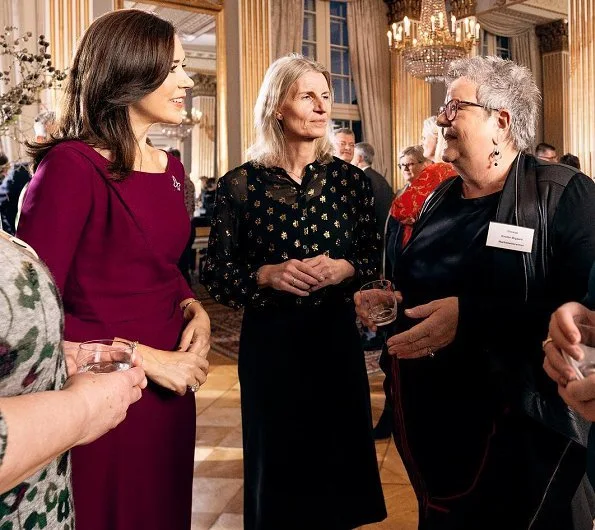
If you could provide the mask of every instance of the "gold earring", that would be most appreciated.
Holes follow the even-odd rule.
[[[276,116],[278,120],[282,120],[282,114],[278,113],[277,112],[277,116]]]

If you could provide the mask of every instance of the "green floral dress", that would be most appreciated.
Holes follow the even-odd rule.
[[[61,304],[53,281],[45,266],[17,244],[0,236],[0,396],[7,397],[36,392],[57,390],[62,387],[66,379],[66,369],[61,347],[63,320]],[[51,529],[74,530],[74,517],[71,490],[70,456],[66,453],[59,456],[43,468],[11,490],[0,495],[0,530],[16,530]],[[10,433],[0,411],[0,466],[10,439]]]

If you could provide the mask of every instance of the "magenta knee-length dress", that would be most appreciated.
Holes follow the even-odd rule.
[[[132,172],[122,183],[110,179],[107,160],[83,142],[67,141],[52,148],[36,171],[24,202],[18,235],[34,248],[53,274],[62,296],[65,310],[65,339],[75,341],[121,337],[166,350],[176,350],[184,322],[179,306],[180,301],[193,295],[178,269],[177,263],[189,235],[189,224],[183,200],[184,168],[170,155],[165,173]],[[73,484],[77,529],[82,530],[183,530],[190,528],[195,426],[195,402],[192,392],[181,397],[150,382],[141,400],[131,406],[123,423],[95,442],[72,450]]]

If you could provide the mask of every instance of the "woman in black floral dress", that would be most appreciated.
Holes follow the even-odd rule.
[[[244,450],[244,522],[246,530],[345,530],[383,519],[386,515],[372,437],[368,381],[351,297],[360,284],[376,277],[379,258],[371,186],[363,171],[332,156],[329,135],[331,96],[329,73],[319,64],[295,55],[279,59],[269,67],[255,108],[257,141],[251,149],[252,160],[220,178],[205,268],[206,287],[215,300],[233,307],[245,307],[239,354]]]

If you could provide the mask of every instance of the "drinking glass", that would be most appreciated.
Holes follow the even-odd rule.
[[[127,370],[131,367],[134,350],[134,346],[128,342],[120,340],[108,339],[86,341],[79,345],[77,357],[77,371],[80,373],[86,372],[99,373],[109,373],[117,371]]]
[[[361,303],[368,311],[370,319],[379,327],[385,326],[395,321],[397,314],[397,303],[392,284],[389,280],[376,280],[363,285],[360,290]]]
[[[576,325],[581,335],[579,346],[584,355],[583,359],[579,361],[563,352],[564,356],[569,364],[573,367],[579,379],[583,379],[595,373],[595,327],[584,323],[575,322]]]

